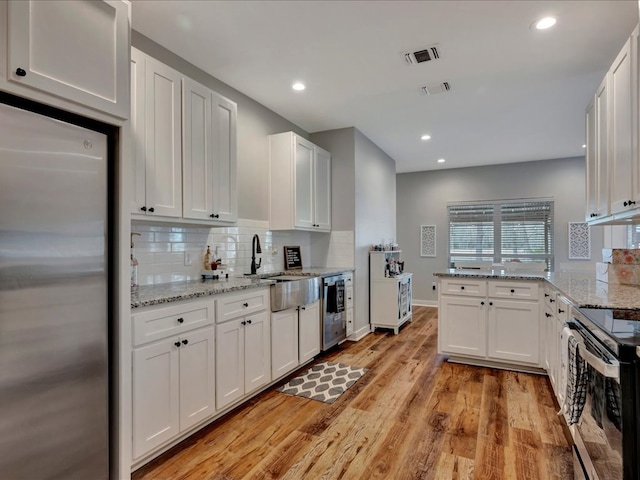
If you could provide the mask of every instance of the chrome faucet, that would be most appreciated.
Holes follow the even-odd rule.
[[[261,265],[261,257],[257,265],[255,261],[256,257],[255,258],[256,253],[260,254],[262,253],[259,238],[257,234],[254,234],[252,241],[252,255],[251,270],[251,274],[256,274]]]

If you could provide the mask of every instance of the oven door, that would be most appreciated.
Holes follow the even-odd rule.
[[[622,399],[620,381],[620,364],[613,354],[606,349],[600,342],[583,327],[573,323],[572,330],[579,343],[578,353],[587,363],[587,381],[586,398],[580,419],[575,426],[575,444],[579,457],[575,463],[583,468],[582,472],[576,471],[577,478],[583,475],[590,480],[624,480],[623,459]]]

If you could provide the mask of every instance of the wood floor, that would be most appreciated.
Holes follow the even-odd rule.
[[[556,414],[557,408],[547,377],[449,363],[437,353],[437,308],[415,307],[413,322],[402,328],[399,335],[377,331],[356,343],[349,342],[321,356],[322,361],[335,361],[371,369],[332,405],[275,392],[275,386],[135,472],[133,480],[190,480],[289,479],[293,480],[366,479],[404,480],[415,479],[518,479],[573,479],[572,459],[567,430]]]

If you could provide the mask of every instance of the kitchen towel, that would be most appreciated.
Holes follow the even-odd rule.
[[[579,354],[579,343],[571,331],[565,327],[570,332],[567,336],[567,348],[568,358],[567,365],[568,369],[566,393],[562,413],[566,413],[568,426],[578,422],[582,413],[586,401],[587,383],[587,367],[586,363]]]
[[[327,290],[325,302],[326,307],[326,313],[337,313],[337,287],[334,283],[334,285],[328,285]]]
[[[336,290],[336,313],[344,312],[345,307],[345,301],[344,303],[345,295],[345,284],[344,280],[339,280],[335,282]]]

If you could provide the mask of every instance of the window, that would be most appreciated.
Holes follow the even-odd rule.
[[[476,204],[448,205],[449,225],[449,263],[452,268],[459,262],[477,262],[500,263],[510,261],[526,263],[535,262],[545,262],[546,270],[550,271],[553,264],[553,201],[505,201]]]

